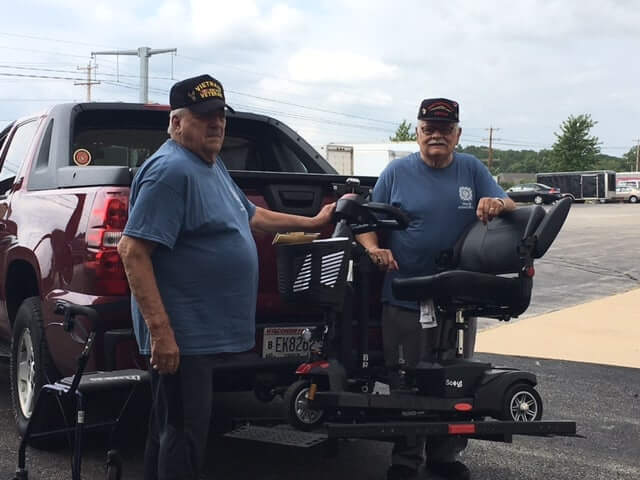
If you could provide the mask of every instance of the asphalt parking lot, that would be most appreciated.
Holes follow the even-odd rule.
[[[640,478],[640,370],[587,363],[481,354],[479,358],[535,372],[539,381],[539,390],[545,402],[545,419],[572,420],[578,422],[578,432],[586,438],[552,438],[516,437],[512,444],[472,441],[465,453],[464,460],[472,470],[474,479],[509,480],[513,479],[628,480]],[[574,205],[564,229],[546,256],[536,263],[536,275],[532,305],[524,316],[532,316],[640,287],[640,206],[619,204],[595,205]],[[214,436],[211,441],[204,479],[308,479],[363,480],[384,479],[390,455],[390,444],[367,441],[342,442],[337,458],[326,458],[321,449],[306,450],[250,443]],[[0,458],[0,480],[12,478],[18,442],[13,423],[8,392],[8,367],[0,361]],[[30,479],[69,479],[69,448],[63,448],[54,452],[32,451],[29,456]],[[266,406],[258,403],[249,395],[222,395],[215,406],[219,418],[228,415],[278,415],[280,410],[279,399]],[[103,478],[104,448],[99,438],[94,438],[87,445],[83,478]],[[125,450],[125,479],[142,479],[142,440],[133,438]],[[496,321],[481,321],[481,328],[495,327]]]

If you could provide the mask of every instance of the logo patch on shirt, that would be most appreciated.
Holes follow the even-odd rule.
[[[460,200],[459,209],[473,209],[473,191],[471,187],[467,186],[459,186],[459,196]]]

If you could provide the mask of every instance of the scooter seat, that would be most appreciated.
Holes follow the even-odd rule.
[[[135,386],[135,385],[149,382],[150,376],[147,370],[132,369],[122,370],[84,373],[78,386],[78,390],[85,393],[103,390],[109,390],[126,388]],[[70,388],[73,381],[74,376],[62,378],[58,383]]]
[[[433,299],[441,306],[465,306],[465,310],[474,310],[478,313],[518,315],[525,311],[529,304],[531,291],[531,279],[524,277],[505,277],[484,273],[461,270],[450,270],[433,275],[393,280],[392,285],[393,294],[396,298],[407,301]]]

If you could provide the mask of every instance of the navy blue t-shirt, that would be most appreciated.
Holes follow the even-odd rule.
[[[495,181],[486,167],[472,155],[455,153],[452,163],[445,168],[434,168],[427,165],[417,152],[391,162],[382,172],[374,188],[372,196],[372,201],[387,203],[402,209],[410,216],[410,224],[406,230],[391,231],[390,236],[390,247],[399,267],[399,271],[389,272],[385,275],[382,300],[392,304],[413,309],[418,309],[417,302],[408,302],[395,299],[392,294],[391,283],[392,279],[432,274],[436,272],[436,260],[441,251],[452,247],[468,225],[477,219],[476,209],[479,199],[485,197],[506,197],[505,193]]]
[[[137,173],[131,187],[129,218],[123,234],[158,243],[152,255],[153,268],[162,300],[169,317],[181,354],[188,355],[246,351],[254,347],[255,317],[258,282],[258,260],[256,246],[248,223],[255,212],[255,207],[233,181],[219,158],[211,166],[193,153],[172,140],[168,140],[145,162]],[[134,329],[141,354],[150,354],[149,332],[133,295],[132,310]]]

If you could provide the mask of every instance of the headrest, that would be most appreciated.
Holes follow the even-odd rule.
[[[537,239],[535,249],[533,253],[533,258],[541,258],[547,251],[557,236],[565,221],[568,215],[572,202],[571,197],[566,197],[555,203],[553,207],[547,212],[544,218],[540,223],[534,234]]]

